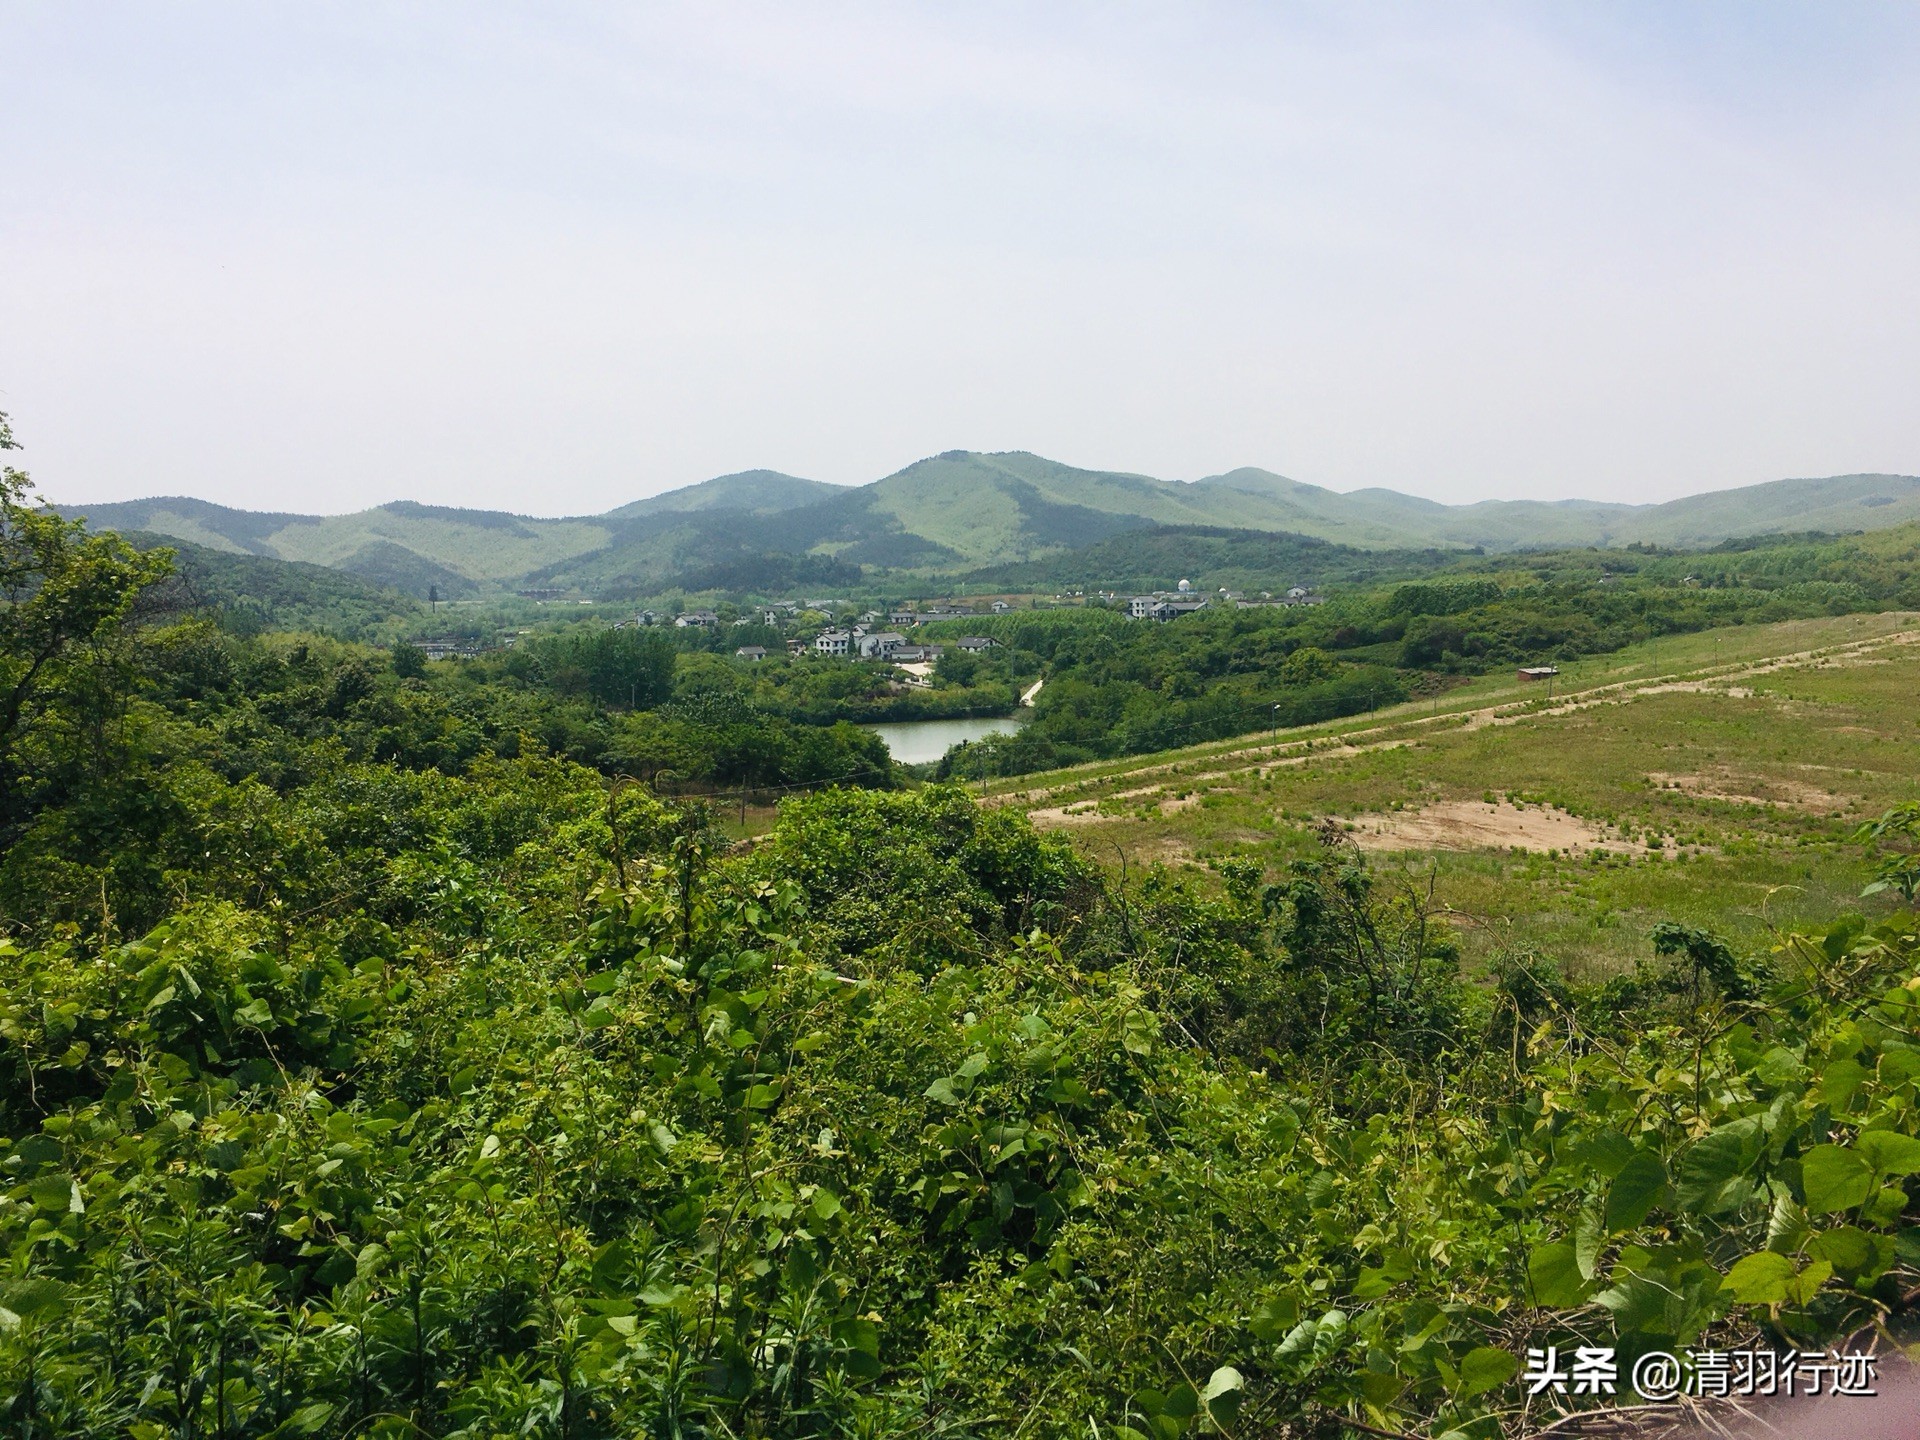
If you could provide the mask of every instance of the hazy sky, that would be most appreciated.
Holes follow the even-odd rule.
[[[343,512],[392,498],[579,514],[747,466],[860,483],[943,448],[1030,449],[1070,463],[1190,478],[1250,463],[1339,489],[1381,484],[1450,501],[1513,496],[1650,499],[1786,476],[1920,468],[1920,13],[1914,4],[935,5],[62,4],[0,2],[0,396],[44,491],[70,501],[181,492],[248,507]]]

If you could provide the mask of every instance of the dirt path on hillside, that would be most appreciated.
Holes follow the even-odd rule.
[[[1424,716],[1407,715],[1358,730],[1261,743],[1209,755],[1147,765],[1114,775],[983,797],[984,804],[1024,806],[1039,826],[1083,825],[1101,821],[1096,798],[1076,794],[1105,783],[1180,772],[1180,788],[1199,786],[1258,769],[1307,764],[1330,753],[1348,755],[1412,745],[1420,737],[1406,735],[1408,730],[1478,729],[1575,714],[1590,708],[1665,693],[1725,693],[1731,698],[1749,698],[1754,692],[1733,682],[1817,662],[1842,665],[1885,663],[1873,652],[1920,643],[1920,628],[1750,661],[1612,683],[1565,695],[1544,706],[1534,699],[1508,698],[1475,709]],[[1141,799],[1168,788],[1165,781],[1120,791],[1107,799]],[[1037,803],[1073,793],[1077,797],[1061,805],[1037,808]],[[1196,764],[1212,767],[1191,772],[1181,768]]]

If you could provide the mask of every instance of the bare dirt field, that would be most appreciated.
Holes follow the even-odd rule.
[[[1521,807],[1507,802],[1451,801],[1409,810],[1365,815],[1355,822],[1350,837],[1365,851],[1516,849],[1544,853],[1553,851],[1575,856],[1595,849],[1623,854],[1636,848],[1601,826],[1553,807]]]
[[[1782,775],[1760,776],[1723,768],[1714,771],[1689,774],[1649,773],[1648,780],[1658,788],[1676,790],[1694,798],[1748,804],[1775,805],[1813,813],[1825,813],[1843,810],[1859,798]]]

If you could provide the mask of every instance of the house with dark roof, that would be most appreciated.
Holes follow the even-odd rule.
[[[894,632],[876,632],[861,635],[858,640],[858,652],[861,658],[887,658],[906,643],[904,635]]]

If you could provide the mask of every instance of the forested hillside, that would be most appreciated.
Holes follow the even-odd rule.
[[[701,803],[661,799],[616,754],[656,711],[702,737],[760,724],[662,640],[633,630],[554,634],[517,657],[425,676],[418,653],[222,627],[219,611],[149,602],[172,562],[58,520],[8,470],[0,508],[0,1402],[10,1435],[171,1437],[1086,1436],[1170,1440],[1186,1435],[1517,1434],[1610,1396],[1529,1395],[1517,1381],[1530,1347],[1616,1346],[1623,1376],[1642,1352],[1753,1341],[1820,1349],[1878,1326],[1903,1334],[1920,1268],[1920,940],[1911,911],[1916,812],[1892,812],[1860,855],[1865,913],[1740,954],[1703,929],[1666,926],[1634,972],[1581,982],[1536,953],[1468,974],[1447,917],[1328,827],[1311,856],[1117,872],[957,787],[914,788],[838,727],[867,784],[790,797],[761,841],[740,844]],[[1242,663],[1311,694],[1435,637],[1434,621],[1517,645],[1531,613],[1576,644],[1660,619],[1663,590],[1600,612],[1539,576],[1525,605],[1492,580],[1399,588],[1355,611],[1145,629],[1140,664]],[[1074,662],[1084,692],[1140,681],[1102,671],[1107,621],[1007,621],[1007,648]],[[1734,586],[1687,588],[1698,620],[1745,601]],[[1369,624],[1346,661],[1306,641]],[[1787,589],[1768,604],[1832,603],[1834,592]]]
[[[172,552],[171,574],[143,596],[142,605],[149,611],[199,614],[216,620],[223,629],[238,636],[273,631],[313,631],[343,640],[390,641],[424,618],[428,608],[404,587],[386,586],[324,566],[273,560],[215,550],[147,532],[121,532],[129,544],[142,551],[166,549]]]
[[[1205,593],[1222,589],[1255,592],[1265,589],[1349,587],[1418,575],[1461,564],[1459,550],[1380,550],[1338,544],[1304,535],[1204,526],[1159,526],[1131,531],[1046,559],[980,569],[958,577],[967,587],[1025,592],[1149,592],[1173,589],[1181,579],[1189,579]]]

